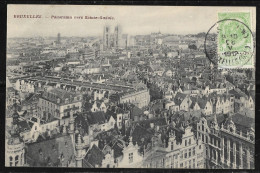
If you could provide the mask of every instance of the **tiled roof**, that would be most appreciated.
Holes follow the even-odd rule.
[[[178,92],[175,97],[174,100],[174,102],[178,105],[180,105],[186,96],[186,95],[179,92]]]
[[[143,114],[143,111],[139,108],[137,106],[133,106],[131,110],[130,108],[131,115],[132,116],[130,117],[139,116]]]
[[[105,114],[106,119],[109,120],[111,116],[116,120],[117,118],[117,114],[115,112],[108,110],[107,111]]]
[[[207,100],[206,100],[202,98],[198,98],[197,100],[198,104],[202,110],[203,109],[204,109],[207,103]]]
[[[90,150],[89,150],[84,159],[84,163],[83,161],[83,167],[94,167],[98,165],[100,168],[102,164],[102,160],[104,159],[104,155],[102,151],[94,144]],[[84,164],[86,161],[87,163],[88,164]]]
[[[102,124],[106,122],[106,120],[105,113],[102,111],[98,111],[100,112],[89,112],[88,116],[87,114],[87,119],[89,123],[89,124],[93,125],[94,124]]]
[[[57,166],[62,166],[60,165],[66,166],[69,160],[70,161],[74,155],[74,151],[72,141],[69,135],[64,135],[66,136],[61,136],[53,139],[47,140],[40,142],[33,143],[28,145],[28,151],[27,156],[28,154],[28,159],[27,159],[30,166],[37,166],[35,167],[41,166],[39,167],[46,166],[52,166],[50,167]],[[60,158],[64,158],[62,162]]]
[[[236,125],[246,129],[251,128],[251,127],[255,129],[255,119],[241,114],[237,113],[232,116],[232,120]]]
[[[30,131],[31,129],[27,121],[25,120],[21,121],[20,120],[17,124],[19,129],[19,132],[24,132],[28,130]]]
[[[114,151],[114,158],[117,158],[123,155],[123,152],[122,152],[124,148],[124,144],[120,141],[116,141],[112,147],[112,148]]]

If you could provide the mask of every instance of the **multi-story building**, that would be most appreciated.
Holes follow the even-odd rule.
[[[222,152],[221,158],[223,165],[224,168],[231,169],[254,169],[255,143],[255,130],[254,126],[255,124],[254,119],[240,114],[234,114],[234,115],[230,117],[227,121],[222,124],[220,130],[221,134]]]
[[[26,80],[22,79],[18,79],[15,84],[15,89],[20,92],[24,92],[33,93],[35,92],[35,86],[33,81]]]
[[[168,141],[167,138],[162,141],[157,141],[161,139],[153,140],[151,148],[147,147],[145,150],[143,165],[144,168],[205,168],[204,157],[204,145],[199,137],[198,140],[192,131],[192,126],[187,126],[186,128],[181,130],[174,127],[170,127],[169,131],[169,137]]]
[[[38,111],[38,113],[41,118],[45,117],[49,117],[47,119],[51,118],[50,116],[55,117],[53,118],[61,119],[65,117],[69,117],[71,113],[72,114],[73,114],[77,112],[81,112],[82,102],[82,96],[80,93],[74,92],[69,92],[65,90],[64,90],[56,88],[50,90],[43,93],[42,97],[39,98]]]
[[[213,168],[236,169],[250,169],[254,168],[254,146],[255,142],[254,129],[254,119],[238,113],[232,115],[226,116],[227,117],[218,115],[218,119],[216,115],[212,117],[202,117],[197,124],[197,136],[201,137],[203,142],[205,145],[206,155],[204,156],[206,160],[206,164],[208,168]]]
[[[150,96],[149,91],[146,87],[145,89],[141,89],[138,91],[133,91],[120,94],[120,99],[119,103],[131,103],[135,105],[140,108],[141,108],[148,105],[150,101]]]
[[[216,106],[215,104],[216,108],[216,114],[220,114],[223,113],[221,114],[233,113],[234,111],[234,103],[235,101],[233,96],[227,95],[222,95],[217,97]]]

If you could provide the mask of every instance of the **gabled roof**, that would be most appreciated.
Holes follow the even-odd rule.
[[[107,111],[105,114],[106,119],[109,120],[111,116],[116,120],[117,118],[117,114],[115,112],[108,110]]]
[[[100,168],[102,164],[102,160],[104,159],[104,155],[102,151],[94,144],[90,150],[88,152],[85,157],[83,161],[83,167],[92,167],[92,168],[97,166],[97,164]]]
[[[132,117],[137,116],[139,116],[143,114],[143,111],[139,108],[137,106],[133,105],[132,109],[130,110],[131,114]]]
[[[207,100],[202,98],[198,98],[197,100],[198,104],[202,110],[203,109],[204,109],[207,103]]]
[[[174,100],[174,102],[178,105],[180,105],[185,98],[186,96],[187,95],[179,92],[178,92],[175,97]]]
[[[112,147],[112,148],[114,151],[114,158],[117,158],[123,155],[123,152],[122,152],[124,148],[124,143],[121,142],[123,141],[117,140]]]

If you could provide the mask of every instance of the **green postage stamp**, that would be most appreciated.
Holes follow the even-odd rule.
[[[251,17],[249,12],[218,12],[218,24],[217,31],[218,35],[217,42],[217,56],[218,54],[217,64],[219,69],[230,68],[228,69],[241,68],[254,68],[255,58],[255,48],[254,41],[255,33],[251,31],[252,26]]]

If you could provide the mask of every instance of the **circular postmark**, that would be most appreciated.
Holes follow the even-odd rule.
[[[205,53],[208,59],[216,66],[223,69],[226,68],[230,69],[231,68],[238,68],[249,65],[252,65],[252,59],[255,52],[254,39],[253,34],[249,27],[244,23],[238,20],[234,19],[225,19],[217,22],[209,29],[205,37],[204,47]]]

